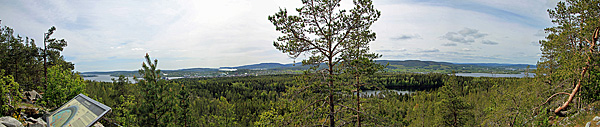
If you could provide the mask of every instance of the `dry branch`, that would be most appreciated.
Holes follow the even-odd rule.
[[[574,97],[577,93],[581,87],[582,81],[590,66],[590,61],[592,61],[591,55],[587,55],[587,60],[584,67],[583,67],[579,78],[575,87],[569,95],[569,97],[567,101],[560,107],[559,107],[553,112],[556,114],[558,114],[568,106],[572,101]],[[595,45],[598,40],[598,36],[600,29],[600,27],[597,27],[594,32],[593,35],[594,35],[592,41],[588,41],[589,45],[588,49],[589,54],[594,54]]]

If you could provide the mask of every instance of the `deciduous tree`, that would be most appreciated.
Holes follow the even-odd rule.
[[[10,75],[5,75],[4,70],[0,69],[0,115],[13,115],[10,113],[15,113],[11,111],[16,110],[17,106],[20,102],[20,98],[22,97],[21,91],[18,83],[14,81],[13,77]]]
[[[47,73],[48,78],[44,81],[47,83],[47,87],[44,91],[44,96],[42,99],[42,104],[49,108],[53,109],[58,107],[58,106],[62,105],[71,99],[79,94],[85,94],[86,83],[84,82],[83,78],[76,73],[70,70],[66,70],[59,65],[48,68],[48,75]]]

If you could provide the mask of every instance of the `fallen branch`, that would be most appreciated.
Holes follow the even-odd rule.
[[[560,93],[556,93],[551,96],[548,98],[547,99],[544,103],[543,103],[538,106],[541,106],[545,104],[554,97],[561,94],[571,95],[569,93],[563,92],[558,92]]]
[[[584,67],[583,67],[579,78],[575,87],[571,93],[568,99],[562,106],[557,108],[554,112],[555,114],[559,114],[561,110],[564,110],[570,103],[581,87],[582,83],[581,83],[590,66],[590,61],[592,61],[591,55],[587,55],[587,60]],[[588,41],[589,44],[588,51],[590,54],[594,54],[595,47],[598,40],[599,33],[600,29],[600,27],[597,27],[594,31],[593,36],[594,34],[592,41]]]

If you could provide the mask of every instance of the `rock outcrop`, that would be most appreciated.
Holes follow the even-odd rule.
[[[23,92],[24,98],[25,96],[25,101],[28,103],[32,104],[36,102],[38,100],[42,98],[42,94],[41,96],[37,91],[33,90],[31,91],[27,91]]]
[[[47,123],[41,118],[33,119],[35,118],[27,118],[25,122],[26,126],[31,127],[46,127],[47,125]]]
[[[599,126],[600,124],[600,116],[595,116],[592,120],[592,121],[586,123],[585,127],[591,127],[592,123],[592,122],[599,121],[594,124],[597,126]]]
[[[3,116],[5,117],[0,117],[0,127],[24,127],[21,122],[20,122],[16,119],[12,117],[8,116]]]

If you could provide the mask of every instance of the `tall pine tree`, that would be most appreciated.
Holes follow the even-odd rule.
[[[302,0],[304,6],[296,9],[299,15],[288,15],[287,9],[282,9],[274,15],[267,17],[275,26],[277,31],[285,34],[277,38],[273,45],[279,50],[293,58],[296,58],[302,54],[308,54],[309,58],[301,62],[306,65],[317,65],[314,69],[318,69],[318,65],[324,64],[328,67],[318,72],[325,77],[323,77],[325,84],[320,88],[327,92],[326,96],[318,100],[326,100],[329,111],[327,117],[330,126],[335,126],[336,101],[338,97],[333,95],[339,92],[338,84],[336,84],[337,75],[342,71],[335,66],[339,66],[340,62],[343,61],[342,57],[344,51],[355,47],[357,38],[364,41],[358,41],[363,44],[367,44],[375,39],[375,33],[370,30],[370,26],[380,17],[380,12],[373,7],[371,0],[354,0],[355,7],[349,10],[340,9],[340,0]]]
[[[140,103],[139,114],[141,125],[145,125],[157,127],[160,126],[166,126],[172,121],[172,117],[170,112],[174,106],[173,101],[175,99],[175,94],[172,90],[172,84],[168,83],[164,80],[161,79],[161,71],[157,67],[158,60],[155,59],[153,63],[150,57],[147,53],[145,57],[146,62],[142,64],[142,69],[139,70],[139,74],[141,75],[143,79],[138,81],[138,85],[142,88],[140,90],[142,102]]]
[[[562,105],[554,110],[554,113],[561,115],[560,111],[565,110],[577,95],[582,88],[600,88],[592,81],[599,78],[596,74],[591,75],[590,72],[598,72],[599,44],[600,16],[600,1],[594,0],[566,0],[568,1],[558,3],[555,9],[548,10],[550,17],[557,26],[546,28],[545,31],[550,34],[544,40],[540,41],[542,53],[542,57],[537,66],[538,68],[537,76],[544,82],[552,87],[561,88],[566,85],[571,89],[563,89],[570,92],[558,92],[549,98],[559,95],[569,95],[568,99],[564,101]],[[597,93],[588,93],[586,94],[596,94],[588,96],[597,96]]]

